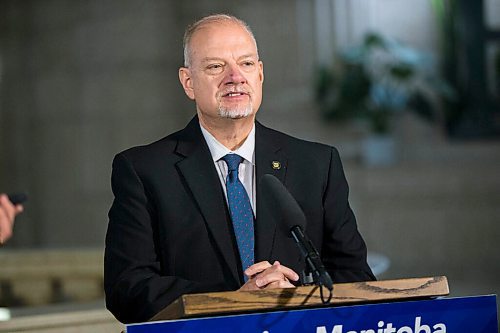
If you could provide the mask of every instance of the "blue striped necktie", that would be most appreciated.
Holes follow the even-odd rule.
[[[236,154],[228,154],[221,158],[226,162],[228,169],[228,175],[226,179],[226,186],[229,209],[238,246],[243,272],[254,263],[254,217],[252,207],[247,193],[243,185],[240,181],[238,175],[239,164],[243,161],[242,157]]]

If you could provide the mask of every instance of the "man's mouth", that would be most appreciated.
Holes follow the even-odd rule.
[[[243,92],[228,92],[228,93],[221,95],[224,97],[232,97],[243,96],[248,95],[247,93]]]

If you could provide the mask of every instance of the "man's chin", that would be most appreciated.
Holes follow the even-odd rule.
[[[221,118],[232,119],[240,119],[247,118],[253,115],[254,113],[251,109],[239,110],[231,110],[219,109],[219,115]]]

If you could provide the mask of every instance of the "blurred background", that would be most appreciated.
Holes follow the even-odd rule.
[[[194,114],[194,106],[186,97],[178,81],[177,70],[182,64],[182,37],[186,25],[207,14],[222,12],[236,15],[249,23],[255,34],[265,69],[264,100],[258,115],[260,122],[298,137],[336,146],[340,151],[351,190],[350,200],[380,279],[447,275],[453,296],[500,293],[500,0],[331,0],[217,1],[131,0],[29,1],[1,0],[0,5],[0,192],[26,192],[30,196],[23,214],[16,220],[14,237],[0,251],[0,316],[32,327],[36,321],[21,323],[24,316],[73,311],[92,311],[92,319],[104,325],[117,325],[103,307],[102,280],[102,257],[108,212],[112,199],[110,187],[111,160],[116,153],[131,146],[149,143],[183,127]],[[0,322],[0,331],[10,323]]]

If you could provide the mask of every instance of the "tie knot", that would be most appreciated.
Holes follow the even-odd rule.
[[[243,160],[244,159],[240,156],[236,154],[230,153],[232,154],[228,154],[221,158],[226,162],[226,163],[228,167],[229,171],[238,171],[239,165]]]

